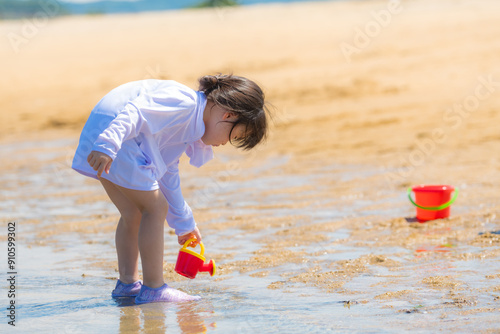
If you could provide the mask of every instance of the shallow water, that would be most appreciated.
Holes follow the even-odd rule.
[[[473,197],[476,185],[465,185],[463,192],[469,206],[456,204],[449,219],[422,224],[413,222],[414,212],[405,198],[405,189],[389,187],[383,173],[373,166],[336,165],[319,167],[312,172],[305,169],[292,171],[289,167],[291,157],[236,157],[234,161],[221,152],[207,170],[183,167],[181,175],[186,200],[191,203],[204,238],[206,258],[215,258],[219,270],[215,278],[201,272],[195,280],[184,279],[172,271],[179,247],[167,227],[165,234],[165,279],[172,287],[203,296],[202,301],[194,303],[134,305],[133,300],[114,300],[109,296],[117,278],[113,230],[119,217],[98,183],[71,171],[69,167],[76,140],[66,139],[44,142],[25,142],[0,146],[0,156],[9,158],[11,163],[3,168],[0,178],[1,249],[6,250],[7,222],[17,222],[16,328],[9,327],[3,315],[0,332],[45,333],[134,333],[139,332],[198,333],[211,332],[232,333],[279,332],[294,333],[334,331],[373,333],[426,332],[438,330],[460,332],[494,332],[500,330],[497,322],[500,299],[500,246],[498,234],[486,233],[500,230],[498,207],[487,203],[479,210],[472,210],[481,199]],[[2,260],[2,305],[7,305],[6,260]]]

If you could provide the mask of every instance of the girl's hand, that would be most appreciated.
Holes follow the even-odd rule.
[[[191,232],[181,236],[178,236],[178,241],[180,245],[184,245],[184,243],[188,240],[192,238],[196,240],[192,242],[187,246],[194,247],[202,240],[200,232],[198,228],[196,226],[195,229]]]
[[[100,178],[102,174],[103,170],[104,171],[108,174],[111,166],[112,161],[113,161],[111,157],[104,153],[96,151],[92,151],[88,156],[87,160],[89,164],[93,169],[97,171],[97,177]]]

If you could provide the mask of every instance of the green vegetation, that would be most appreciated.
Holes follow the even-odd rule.
[[[32,17],[36,15],[55,16],[62,15],[66,15],[67,11],[60,4],[54,0],[55,1],[23,0],[0,0],[0,19],[17,19],[21,18]]]
[[[33,1],[29,0],[25,1],[5,0],[0,0],[0,18],[2,19],[19,18],[28,16],[33,15],[41,9],[37,1]]]
[[[98,16],[105,15],[105,12],[101,10],[91,10],[86,12],[86,15],[91,16]]]
[[[200,8],[215,7],[234,6],[238,5],[238,1],[234,0],[206,0],[193,7],[195,8]]]
[[[142,10],[161,10],[172,9],[168,1],[160,0],[143,0],[135,2],[125,1],[107,1],[103,0],[95,2],[85,3],[64,3],[57,0],[0,0],[0,19],[14,19],[33,18],[39,16],[53,17],[57,16],[74,14],[79,15],[98,15],[111,13],[138,12]],[[205,8],[209,7],[213,8],[239,5],[239,0],[198,0],[201,2],[191,8]],[[181,3],[189,3],[190,1],[185,0]],[[176,10],[180,7],[175,7]]]

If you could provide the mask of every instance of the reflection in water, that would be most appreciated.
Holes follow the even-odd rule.
[[[204,322],[202,318],[196,310],[195,308],[195,304],[191,303],[184,303],[179,305],[177,313],[177,320],[180,327],[183,333],[187,334],[206,333],[206,328]]]
[[[177,322],[182,333],[187,334],[191,334],[206,333],[207,329],[200,313],[205,311],[196,308],[196,303],[191,302],[173,303],[151,303],[138,306],[134,302],[134,298],[116,298],[115,301],[120,308],[120,317],[119,334],[132,333],[167,333],[167,313],[171,313],[170,311],[175,310],[177,317]]]
[[[140,309],[136,307],[131,306],[129,307],[122,307],[120,311],[120,317],[119,332],[120,334],[131,333],[139,333],[141,329]],[[131,305],[134,305],[133,298],[120,298],[132,301]]]

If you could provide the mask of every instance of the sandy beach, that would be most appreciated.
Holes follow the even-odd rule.
[[[146,78],[174,79],[195,88],[197,78],[206,73],[229,72],[253,78],[265,88],[268,99],[276,108],[274,136],[264,151],[274,154],[291,154],[298,159],[306,158],[321,163],[355,161],[382,164],[392,167],[419,167],[419,174],[426,168],[445,163],[452,168],[468,163],[487,168],[499,165],[491,153],[499,139],[494,122],[499,101],[499,77],[496,53],[500,45],[496,2],[415,1],[403,2],[370,1],[366,2],[334,2],[301,4],[278,4],[207,10],[192,10],[132,15],[70,17],[49,20],[2,22],[0,32],[5,36],[0,53],[2,59],[0,139],[5,141],[71,130],[77,135],[93,106],[108,91],[124,82]],[[457,163],[449,164],[450,154]],[[447,177],[456,182],[447,170]]]
[[[81,267],[70,265],[82,277],[104,277],[103,292],[116,276],[112,239],[117,217],[99,186],[68,169],[80,131],[92,107],[110,90],[125,82],[149,78],[173,79],[196,89],[199,76],[221,72],[247,76],[262,85],[274,113],[274,124],[268,141],[253,152],[242,153],[229,146],[216,150],[216,160],[198,170],[182,161],[183,191],[206,238],[206,249],[219,265],[218,276],[189,284],[171,270],[178,249],[173,236],[166,246],[166,279],[199,293],[226,293],[227,299],[208,297],[215,312],[242,297],[232,289],[239,280],[275,295],[277,302],[308,293],[324,301],[335,300],[341,308],[339,315],[362,309],[353,319],[362,319],[361,330],[372,328],[434,329],[496,332],[500,298],[500,205],[498,197],[500,152],[500,1],[413,0],[297,3],[105,16],[64,17],[0,22],[0,72],[0,122],[2,223],[15,220],[23,224],[23,242],[30,247],[51,247],[55,254],[72,253]],[[451,184],[461,189],[450,218],[424,224],[414,223],[415,210],[405,197],[406,187],[417,184]],[[178,325],[184,333],[202,332],[216,322],[224,328],[224,316],[215,320],[198,309],[196,320],[206,324],[189,330],[181,320]],[[100,248],[105,258],[81,256],[85,246]],[[319,329],[356,329],[345,322],[335,325],[320,322]],[[305,310],[290,306],[288,321]],[[70,247],[75,240],[83,241],[78,250]],[[410,324],[401,314],[409,314],[416,323]],[[382,316],[376,319],[369,311],[375,309]],[[302,306],[313,301],[303,296]],[[251,301],[240,312],[251,310]],[[125,320],[124,328],[136,327]],[[238,239],[239,247],[227,240]]]

